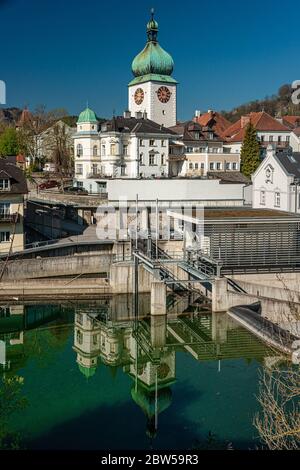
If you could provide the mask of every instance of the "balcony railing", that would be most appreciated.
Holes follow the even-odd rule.
[[[272,145],[278,148],[288,148],[290,146],[290,142],[282,141],[283,142],[273,141],[260,141],[261,146],[264,147],[269,147],[267,146]]]
[[[0,222],[11,223],[16,223],[18,222],[19,214],[17,213],[12,213],[14,214],[4,212],[0,212]]]
[[[98,172],[91,172],[87,174],[87,178],[92,179],[99,178],[103,178],[105,177],[104,173]]]

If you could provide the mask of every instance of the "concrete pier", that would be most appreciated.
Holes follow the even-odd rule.
[[[163,282],[159,281],[155,281],[151,283],[151,315],[166,315],[167,313],[167,304],[166,300],[167,292],[167,288],[165,284]]]

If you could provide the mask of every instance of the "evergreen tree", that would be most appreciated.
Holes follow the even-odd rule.
[[[255,129],[251,122],[246,127],[245,135],[242,146],[241,153],[241,171],[245,176],[249,178],[256,170],[260,164],[260,145],[257,139],[257,134]]]
[[[9,156],[13,155],[14,156],[18,154],[19,152],[19,143],[18,139],[17,132],[14,128],[8,127],[8,128],[4,130],[0,137],[0,156]]]

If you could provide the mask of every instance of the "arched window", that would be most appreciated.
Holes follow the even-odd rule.
[[[77,157],[79,157],[83,156],[83,148],[81,144],[77,144],[77,148],[76,146],[77,152]]]
[[[154,166],[155,164],[155,154],[151,153],[149,155],[149,164],[150,166]]]
[[[93,148],[93,156],[97,156],[98,150],[97,145],[94,145]]]

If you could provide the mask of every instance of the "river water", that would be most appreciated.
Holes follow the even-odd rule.
[[[148,310],[149,296],[140,296],[140,320],[132,318],[132,299],[126,295],[94,302],[69,301],[63,304],[19,305],[2,307],[0,311],[0,375],[6,379],[18,376],[24,380],[20,393],[26,400],[25,405],[12,411],[8,418],[7,432],[18,435],[21,448],[34,449],[252,449],[259,444],[252,419],[259,408],[256,397],[258,390],[259,372],[263,365],[272,360],[274,353],[248,332],[236,325],[225,314],[212,315],[210,311],[202,306],[182,315],[174,314],[166,318],[145,316]]]

